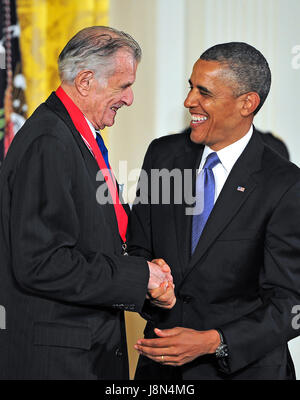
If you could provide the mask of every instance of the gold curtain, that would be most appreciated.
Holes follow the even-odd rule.
[[[17,0],[17,9],[19,21],[21,29],[20,42],[23,66],[23,72],[25,76],[27,84],[25,94],[28,107],[28,118],[37,106],[47,98],[51,92],[57,88],[59,84],[59,79],[57,67],[57,59],[60,52],[71,37],[82,28],[95,25],[108,25],[108,12],[109,0]]]

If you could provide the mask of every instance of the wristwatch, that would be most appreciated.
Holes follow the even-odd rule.
[[[219,333],[221,342],[219,346],[217,348],[215,352],[216,359],[217,358],[223,358],[228,357],[228,347],[226,343],[225,342],[223,335],[221,331],[217,329],[218,333]]]

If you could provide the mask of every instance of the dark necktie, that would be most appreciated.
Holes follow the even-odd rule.
[[[99,131],[95,131],[96,133],[96,140],[103,157],[108,169],[110,169],[110,167],[108,159],[108,149],[106,147],[102,137]]]
[[[197,245],[205,225],[214,205],[215,187],[215,182],[214,175],[212,170],[220,161],[216,152],[214,152],[208,155],[202,171],[198,174],[196,184],[196,204],[194,209],[192,225],[192,233],[191,250],[192,255]]]

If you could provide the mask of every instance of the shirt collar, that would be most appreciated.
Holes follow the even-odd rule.
[[[90,121],[84,116],[84,117],[88,124],[92,132],[95,139],[96,139],[96,131],[94,127]]]
[[[252,124],[249,130],[242,138],[235,142],[231,144],[216,152],[219,158],[222,165],[228,174],[230,172],[233,166],[247,145],[250,140],[253,133],[253,128]],[[205,146],[200,164],[199,171],[200,172],[204,165],[206,160],[207,156],[215,151],[210,148],[211,147]]]

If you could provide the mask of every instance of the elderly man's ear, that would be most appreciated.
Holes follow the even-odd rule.
[[[89,70],[81,70],[77,75],[74,82],[76,88],[80,94],[84,97],[88,95],[92,85],[94,78],[94,72]]]

